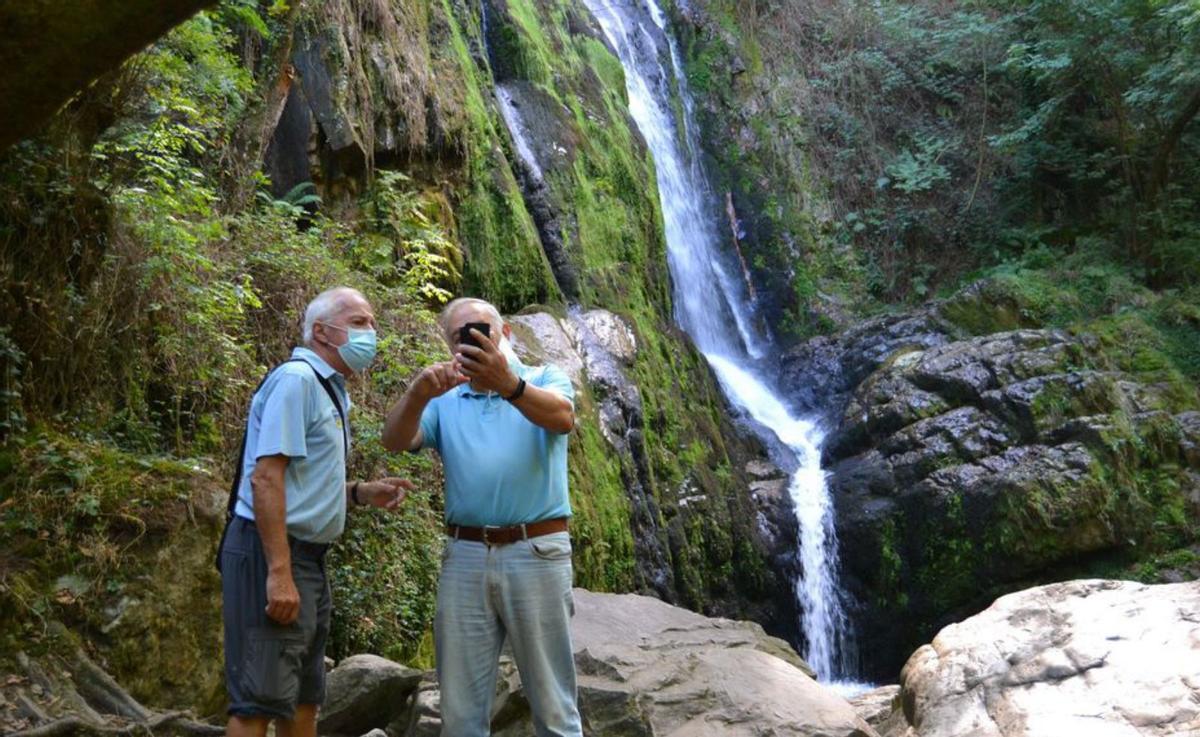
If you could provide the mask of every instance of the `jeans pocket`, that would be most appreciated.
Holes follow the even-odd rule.
[[[544,560],[570,560],[572,553],[572,546],[569,536],[564,533],[559,533],[530,539],[529,541],[532,552],[537,557]]]

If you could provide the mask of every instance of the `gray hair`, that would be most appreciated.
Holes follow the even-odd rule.
[[[340,286],[322,292],[309,303],[305,311],[303,325],[303,341],[305,345],[310,344],[313,338],[313,325],[318,322],[324,322],[334,317],[340,310],[347,296],[356,296],[365,300],[361,292],[351,287]]]
[[[482,307],[497,324],[503,325],[504,321],[498,309],[492,304],[483,299],[468,297],[462,297],[451,301],[441,311],[437,320],[437,324],[446,338],[450,337],[448,331],[450,330],[449,319],[459,307],[474,305]]]

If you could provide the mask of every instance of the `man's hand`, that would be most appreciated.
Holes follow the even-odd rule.
[[[419,393],[427,401],[444,394],[454,388],[468,381],[467,377],[460,373],[456,361],[433,364],[425,368],[413,382],[413,389]]]
[[[364,503],[381,509],[392,510],[396,509],[406,497],[407,492],[415,488],[414,484],[406,479],[391,477],[386,477],[375,481],[361,482],[358,487],[359,497]]]
[[[428,366],[418,374],[400,399],[389,411],[384,423],[381,439],[385,448],[393,452],[419,449],[423,441],[419,424],[422,413],[430,401],[467,382],[468,378],[461,374],[457,362],[449,361]]]
[[[278,572],[269,572],[266,586],[268,603],[266,607],[266,614],[281,625],[289,625],[297,620],[300,609],[300,597],[290,570],[282,570]]]
[[[471,381],[476,388],[486,391],[496,392],[504,396],[510,396],[516,389],[520,381],[508,364],[508,360],[490,338],[472,327],[471,334],[479,342],[480,348],[460,343],[455,358],[461,368],[461,372]]]

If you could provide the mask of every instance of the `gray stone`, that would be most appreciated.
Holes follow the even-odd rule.
[[[834,399],[833,425],[822,451],[836,510],[844,584],[862,608],[856,619],[860,646],[870,654],[868,678],[890,678],[910,652],[959,608],[978,608],[982,586],[1000,590],[1072,560],[1142,544],[1148,528],[1143,516],[1113,486],[1134,487],[1140,468],[1168,468],[1190,514],[1200,518],[1200,482],[1186,469],[1200,465],[1200,419],[1184,411],[1174,416],[1171,391],[1112,369],[1094,338],[1051,329],[1024,329],[1004,318],[997,323],[1019,329],[969,337],[943,319],[947,309],[961,320],[968,306],[977,311],[982,290],[976,289],[960,302],[867,321],[839,336],[814,340],[811,347],[790,352],[793,371],[807,355],[811,372],[841,371],[836,379],[816,375],[815,382],[845,387]],[[941,573],[952,556],[958,583]]]
[[[440,694],[436,684],[431,682],[424,682],[413,695],[408,721],[403,733],[407,737],[439,737],[441,733],[440,704]]]
[[[584,386],[583,362],[574,342],[557,317],[545,312],[537,312],[510,316],[507,320],[512,329],[512,343],[517,354],[523,361],[532,365],[552,364],[562,369],[571,379],[577,390]]]
[[[601,346],[611,355],[627,366],[633,365],[638,350],[636,338],[632,329],[625,320],[606,310],[594,309],[583,313],[582,320],[592,332]]]
[[[884,727],[899,708],[900,704],[899,698],[901,690],[899,685],[886,685],[850,698],[849,702],[861,718],[881,733],[885,732]]]
[[[345,658],[327,675],[327,695],[320,714],[319,727],[322,734],[346,735],[360,735],[372,729],[386,727],[395,720],[422,679],[423,673],[375,655],[363,654]]]
[[[606,725],[609,730],[595,734],[667,735],[672,734],[718,735],[875,735],[844,699],[813,681],[807,666],[785,642],[766,635],[757,624],[710,618],[643,596],[600,594],[577,589],[573,632],[585,720],[594,728]]]
[[[745,463],[745,469],[748,475],[756,479],[770,479],[781,478],[785,476],[785,472],[765,459],[755,459]]]

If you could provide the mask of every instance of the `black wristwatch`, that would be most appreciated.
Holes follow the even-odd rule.
[[[510,402],[514,401],[522,396],[526,387],[526,382],[523,378],[519,378],[518,386],[511,395],[504,398]]]
[[[351,485],[351,494],[352,500],[355,505],[363,505],[358,496],[358,489],[361,482],[357,480]]]

